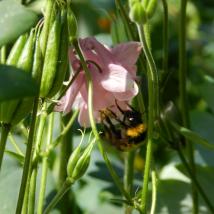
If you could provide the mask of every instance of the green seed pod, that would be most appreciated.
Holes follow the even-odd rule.
[[[146,8],[147,17],[149,18],[149,19],[153,17],[154,14],[157,7],[158,0],[150,0],[147,7]]]
[[[52,18],[52,13],[54,9],[55,1],[53,0],[47,0],[46,3],[45,11],[44,24],[40,39],[40,44],[43,56],[45,55],[45,51],[47,44],[48,37],[49,33],[52,23],[51,24]]]
[[[69,42],[73,43],[72,42],[72,39],[75,38],[76,38],[77,34],[77,21],[74,14],[70,8],[68,8],[67,18],[68,20],[68,24],[69,38]]]
[[[35,34],[33,30],[32,30],[28,39],[26,43],[19,59],[17,65],[17,67],[22,69],[26,72],[30,73],[32,69],[33,61],[34,48],[35,42]]]
[[[27,40],[27,34],[23,35],[21,35],[17,40],[13,46],[7,59],[6,64],[10,65],[14,65],[15,66],[18,62],[18,60],[22,52],[24,47]],[[8,111],[8,105],[15,101],[9,101],[5,102],[2,102],[0,105],[0,121],[4,122],[5,123],[9,123],[10,121],[10,115]]]
[[[40,96],[43,97],[47,97],[53,85],[54,80],[57,69],[57,63],[59,52],[60,35],[61,29],[60,14],[58,14],[53,24],[49,33],[47,44],[47,47],[45,52],[45,56],[42,74],[41,84],[40,91]]]
[[[48,97],[53,97],[60,89],[65,78],[66,73],[68,66],[68,47],[69,43],[68,38],[68,27],[67,16],[67,12],[65,11],[63,11],[62,22],[62,27],[61,34],[60,38],[61,38],[59,50],[58,61],[56,72],[52,86],[52,87],[48,95]]]
[[[17,123],[18,122],[25,116],[29,113],[32,107],[32,98],[27,98],[23,100],[13,100],[2,103],[1,110],[2,115],[1,119],[4,123],[13,124]],[[16,66],[22,69],[26,72],[31,72],[33,60],[34,44],[34,33],[35,32],[31,31],[30,35],[21,53]],[[20,52],[20,49],[16,51]]]
[[[22,52],[27,40],[27,34],[23,35],[21,35],[17,40],[13,46],[7,59],[6,64],[11,65],[15,65],[13,66],[17,65],[19,58]]]
[[[33,107],[34,98],[25,98],[21,100],[20,100],[18,104],[14,113],[14,117],[12,118],[11,123],[12,125],[16,125],[18,123],[28,114],[29,114]]]
[[[72,177],[73,172],[78,160],[79,160],[81,153],[81,143],[80,143],[77,148],[73,151],[69,159],[67,167],[67,173],[68,177]]]
[[[42,73],[42,68],[44,59],[42,53],[42,51],[40,46],[40,42],[39,38],[40,34],[38,31],[36,38],[35,45],[34,57],[32,71],[32,76],[39,84],[40,82],[40,81]]]
[[[77,162],[72,174],[71,178],[74,180],[76,180],[83,176],[85,173],[88,167],[90,162],[90,158],[94,143],[90,143],[86,148],[81,156]]]
[[[133,4],[130,10],[130,12],[129,16],[132,21],[137,23],[140,24],[145,24],[147,19],[146,17],[146,13],[142,3],[138,2],[138,3]]]

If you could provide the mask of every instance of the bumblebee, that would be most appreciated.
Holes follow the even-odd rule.
[[[145,140],[147,133],[147,127],[145,123],[143,122],[142,118],[141,113],[137,111],[132,107],[127,104],[129,106],[129,110],[123,110],[116,102],[116,106],[122,116],[123,117],[119,117],[116,113],[109,109],[105,109],[101,111],[100,110],[101,118],[101,122],[103,126],[104,130],[103,135],[104,139],[109,142],[119,150],[122,151],[127,151],[137,147]]]

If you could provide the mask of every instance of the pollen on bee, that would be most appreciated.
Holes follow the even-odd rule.
[[[140,124],[134,127],[128,128],[126,132],[126,135],[130,137],[137,137],[145,131],[146,131],[146,125],[144,124]]]

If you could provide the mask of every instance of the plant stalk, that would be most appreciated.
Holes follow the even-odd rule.
[[[180,10],[179,31],[179,95],[180,101],[179,99],[182,119],[182,122],[185,128],[190,128],[189,114],[188,109],[188,97],[186,87],[187,76],[186,61],[186,12],[187,0],[181,0],[180,3]],[[194,158],[194,148],[192,143],[186,140],[188,157],[191,169],[192,169],[192,173],[196,176],[196,170]],[[198,214],[198,196],[197,191],[192,181],[192,192],[193,210],[193,214]]]
[[[10,131],[11,127],[11,125],[9,124],[4,124],[4,122],[1,126],[2,128],[1,133],[0,148],[0,170],[1,172],[1,168],[3,160],[4,153],[6,145],[8,135]]]
[[[48,168],[48,156],[46,155],[44,155],[42,159],[42,173],[41,178],[40,189],[38,203],[37,212],[38,214],[42,214],[44,202],[46,187],[47,178]],[[47,132],[46,149],[52,141],[53,128],[54,120],[54,113],[52,113],[51,115],[50,113],[48,124]]]
[[[63,184],[67,177],[67,166],[69,158],[72,152],[72,135],[73,135],[71,126],[69,126],[70,123],[72,122],[70,118],[72,118],[73,114],[72,112],[66,115],[67,116],[62,117],[62,127],[69,125],[67,130],[65,135],[64,133],[59,141],[60,143],[61,141],[60,145],[59,162],[60,160],[59,167],[58,180],[58,184],[59,190]],[[60,201],[59,206],[62,214],[63,213],[73,213],[72,209],[73,207],[72,202],[74,201],[70,201],[70,191],[67,191],[63,197],[63,200]],[[64,132],[65,134],[65,127],[64,129],[62,128],[62,132]]]
[[[133,185],[134,169],[134,162],[135,154],[135,150],[128,152],[125,154],[125,161],[124,178],[124,189],[128,192],[129,192],[130,195],[132,195]],[[125,214],[131,214],[132,212],[132,208],[127,205],[125,207]]]
[[[159,101],[158,82],[158,76],[156,66],[151,53],[148,47],[145,36],[143,26],[137,24],[139,36],[140,36],[140,40],[143,45],[143,47],[144,53],[148,62],[148,64],[149,68],[147,73],[148,75],[148,90],[149,101],[148,122],[148,137],[146,154],[146,158],[144,174],[143,185],[142,195],[141,210],[143,214],[146,213],[146,209],[148,194],[148,187],[150,171],[152,159],[153,137],[154,123],[156,118],[159,114],[159,109],[158,105]]]
[[[161,0],[163,8],[163,56],[162,69],[161,82],[162,86],[162,90],[163,90],[166,83],[169,72],[168,74],[168,8],[167,1],[165,0]]]
[[[29,213],[30,213],[34,212],[35,208],[35,199],[37,175],[38,175],[38,161],[34,162],[34,161],[31,161],[30,166],[30,178],[28,178],[32,181],[30,183],[29,196],[29,201],[28,199],[29,207]],[[33,160],[35,160],[37,157],[39,153],[43,139],[43,132],[44,130],[47,117],[47,114],[45,110],[46,108],[46,102],[43,107],[44,107],[44,110],[42,110],[41,115],[38,116],[37,121],[38,122],[36,136],[34,145],[35,145]]]
[[[61,188],[53,199],[48,206],[44,211],[43,214],[47,214],[54,208],[64,195],[70,188],[73,183],[73,181],[71,181],[68,177],[62,186],[62,188]]]
[[[151,174],[152,180],[152,196],[151,209],[150,214],[155,214],[156,205],[157,197],[157,179],[155,170],[153,169],[151,173],[152,175]]]
[[[16,210],[16,214],[21,214],[22,210],[23,203],[25,192],[27,181],[29,175],[30,165],[31,160],[32,162],[33,150],[34,134],[35,130],[36,118],[38,107],[39,102],[39,98],[37,96],[34,100],[34,102],[32,118],[30,126],[30,128],[28,140],[26,152],[24,165],[22,177],[21,184],[19,192],[18,200]]]

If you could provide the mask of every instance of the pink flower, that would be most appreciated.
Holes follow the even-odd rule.
[[[123,105],[123,103],[130,101],[138,92],[138,87],[135,81],[137,79],[136,74],[136,62],[140,53],[141,49],[140,43],[136,42],[131,42],[120,44],[113,48],[110,48],[101,44],[94,38],[90,37],[85,39],[80,39],[79,42],[89,69],[90,70],[93,83],[93,101],[94,117],[99,123],[100,115],[99,111],[105,108],[111,108],[115,106],[115,100],[117,100],[119,104]],[[90,125],[89,121],[87,99],[87,84],[84,71],[82,70],[80,62],[73,49],[70,53],[70,60],[73,71],[71,78],[73,77],[74,73],[80,71],[78,75],[73,83],[66,93],[66,94],[59,102],[55,109],[57,111],[62,111],[67,114],[72,108],[80,109],[80,111],[78,120],[81,126],[88,126]]]

